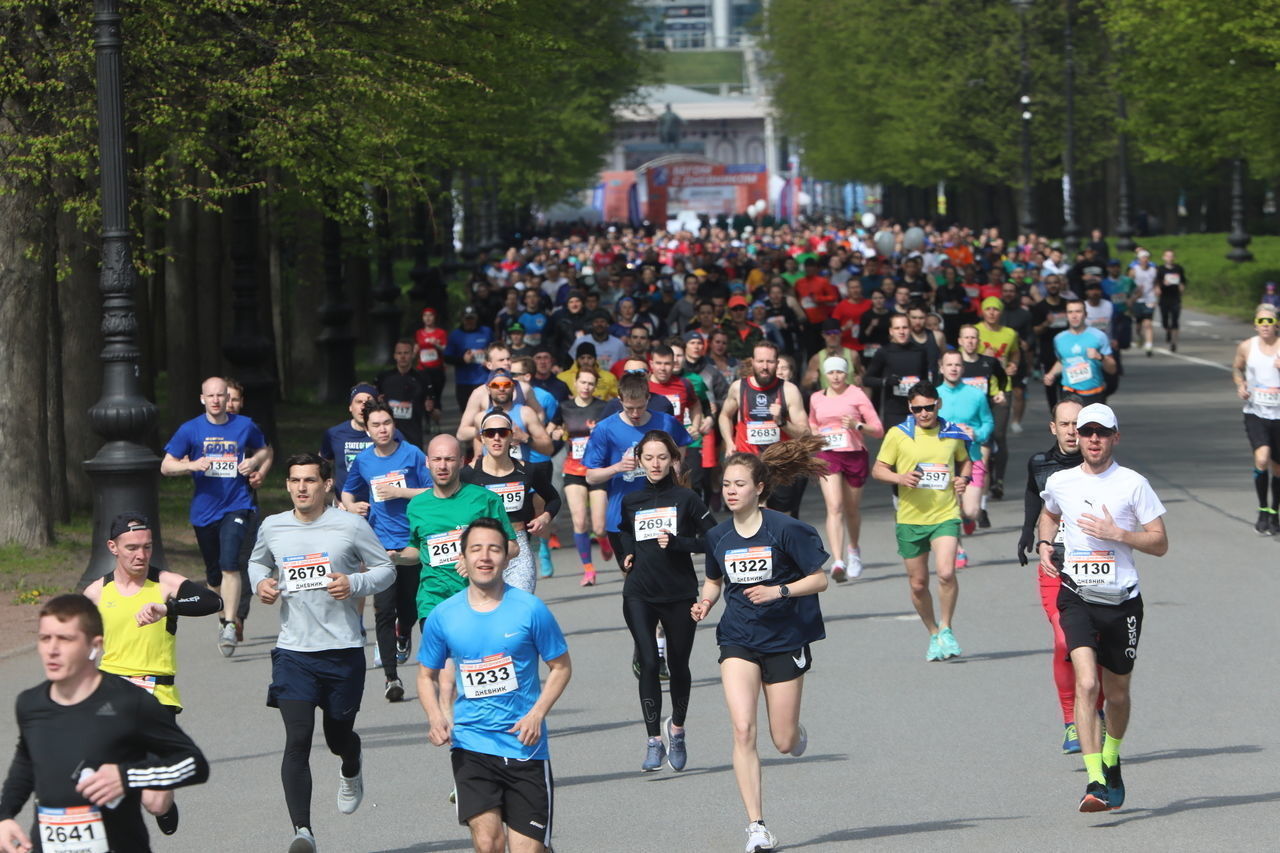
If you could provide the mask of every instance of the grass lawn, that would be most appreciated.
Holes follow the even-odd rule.
[[[1246,319],[1250,317],[1263,292],[1265,281],[1280,281],[1280,236],[1256,236],[1248,248],[1255,257],[1254,261],[1241,264],[1229,261],[1224,257],[1231,247],[1226,241],[1226,233],[1170,235],[1138,239],[1138,244],[1152,252],[1152,261],[1158,264],[1163,251],[1172,249],[1185,269],[1189,283],[1185,296],[1188,306]],[[1111,237],[1109,242],[1114,252],[1115,238]]]
[[[713,86],[723,83],[742,85],[744,76],[743,57],[740,51],[696,51],[667,51],[659,52],[660,79],[665,83],[684,86]]]

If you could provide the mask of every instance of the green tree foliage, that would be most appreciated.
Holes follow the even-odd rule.
[[[1014,184],[1019,174],[1019,21],[1009,2],[921,0],[888,5],[867,0],[776,0],[769,7],[764,34],[775,98],[785,130],[800,140],[808,167],[816,177],[835,180],[877,180],[921,186],[940,180],[971,180]],[[1028,16],[1032,85],[1034,171],[1040,179],[1061,171],[1063,109],[1063,4],[1035,3]],[[1085,167],[1109,154],[1115,102],[1106,81],[1105,46],[1097,20],[1087,10],[1075,10],[1077,167]]]

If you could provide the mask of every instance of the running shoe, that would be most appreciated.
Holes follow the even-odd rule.
[[[966,568],[968,564],[968,559],[967,552],[962,547],[958,547],[955,562],[955,568],[960,569]]]
[[[236,628],[234,622],[223,622],[219,631],[218,648],[224,657],[229,657],[233,655],[237,647],[236,632]]]
[[[1015,435],[1019,435],[1023,433],[1024,429],[1020,422],[1011,422],[1009,426],[1011,432]]]
[[[670,677],[670,674],[667,661],[664,654],[659,660],[659,677],[660,681],[669,681]]]
[[[960,656],[962,651],[955,638],[953,633],[949,627],[945,627],[940,630],[937,636],[940,654],[940,658],[943,659]]]
[[[1120,760],[1118,755],[1114,766],[1104,766],[1103,770],[1106,780],[1107,801],[1110,809],[1118,809],[1123,805],[1125,798],[1125,789],[1121,773]]]
[[[745,849],[746,853],[763,853],[774,850],[776,846],[776,839],[767,829],[763,822],[756,821],[749,824],[746,830],[748,836]]]
[[[594,586],[596,582],[596,572],[592,571],[585,571],[580,581],[580,586]]]
[[[1258,517],[1255,526],[1255,531],[1260,535],[1271,535],[1271,516],[1267,509],[1259,509]]]
[[[1278,513],[1273,509],[1269,514],[1269,534],[1275,536],[1280,535],[1280,513]]]
[[[411,642],[409,638],[397,638],[396,643],[396,660],[398,665],[405,665],[408,661]]]
[[[457,801],[457,791],[455,786],[451,791],[447,799],[450,804],[456,805]]]
[[[343,814],[352,814],[357,810],[363,799],[363,793],[362,766],[353,777],[343,776],[340,768],[340,777],[337,795],[337,808]]]
[[[1178,347],[1176,343],[1171,342],[1169,346],[1170,352],[1177,353]]]
[[[295,836],[288,849],[287,853],[316,853],[318,848],[313,834],[309,827],[298,827],[295,832]]]
[[[793,747],[789,754],[792,758],[799,758],[806,752],[808,743],[807,730],[803,724],[797,722],[798,734],[796,743]]]
[[[603,536],[598,539],[603,559],[607,561],[613,559],[613,552],[611,544],[607,537]]]
[[[986,509],[980,509],[978,517],[977,526],[981,529],[987,529],[991,527],[991,522],[988,513]]]
[[[390,702],[398,702],[402,700],[404,696],[404,687],[402,682],[399,678],[387,680],[384,689],[384,697]]]
[[[962,529],[963,535],[968,536],[973,535],[976,529],[976,522],[965,518],[962,522]]]
[[[641,768],[643,772],[651,772],[659,770],[666,761],[667,757],[667,751],[660,737],[656,737],[647,739],[646,754]]]
[[[995,500],[1002,500],[1004,496],[1003,481],[993,481],[989,488],[989,496]]]
[[[1078,754],[1082,751],[1079,739],[1077,726],[1073,721],[1064,725],[1064,739],[1062,745],[1062,754]]]
[[[563,547],[557,535],[553,533],[550,536],[548,541],[550,549],[560,549]]]
[[[1146,355],[1149,358],[1153,356],[1153,350],[1151,344],[1146,344],[1144,347]]]
[[[679,772],[685,768],[687,761],[686,739],[684,731],[677,733],[673,731],[672,717],[668,716],[664,722],[663,730],[666,735],[668,747],[668,763],[672,770]]]
[[[859,578],[863,571],[863,566],[860,554],[860,550],[855,548],[848,551],[846,555],[846,566],[849,577],[853,579]]]
[[[156,816],[156,822],[158,827],[164,835],[172,835],[176,833],[179,825],[179,812],[176,802],[171,804],[169,810],[163,814]]]
[[[838,583],[843,583],[847,581],[847,572],[844,563],[838,560],[833,563],[831,571],[831,578]]]
[[[926,661],[938,661],[943,659],[939,641],[939,634],[931,635],[926,657]]]
[[[1108,788],[1104,783],[1090,782],[1079,804],[1079,811],[1083,813],[1101,812],[1109,809],[1108,798]]]

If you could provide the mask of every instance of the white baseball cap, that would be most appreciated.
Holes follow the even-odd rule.
[[[1114,411],[1105,404],[1096,403],[1088,405],[1081,409],[1077,416],[1076,425],[1077,429],[1088,424],[1096,424],[1105,428],[1114,430],[1118,429],[1118,422]]]

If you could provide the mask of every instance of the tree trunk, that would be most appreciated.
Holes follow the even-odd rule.
[[[165,304],[169,400],[162,434],[171,435],[180,424],[199,414],[198,388],[204,377],[200,375],[200,360],[197,348],[199,341],[197,296],[196,291],[196,248],[197,216],[195,203],[189,200],[180,200],[172,203],[166,230],[168,257],[164,265]]]
[[[91,240],[72,214],[62,214],[58,223],[58,252],[69,273],[59,284],[60,297],[62,373],[60,382],[63,407],[62,429],[66,444],[66,480],[71,511],[89,510],[92,506],[92,485],[82,463],[97,453],[103,442],[93,430],[87,415],[89,407],[101,397],[102,369],[99,355],[104,345],[101,332],[101,294],[98,287],[99,257],[95,240]]]
[[[68,467],[67,450],[64,429],[64,401],[60,388],[64,370],[62,346],[63,323],[59,305],[63,297],[59,290],[57,266],[60,259],[55,250],[58,245],[57,217],[50,216],[46,218],[47,231],[43,243],[45,250],[41,259],[44,270],[44,292],[47,299],[45,310],[48,318],[46,348],[46,417],[48,452],[45,474],[49,483],[50,520],[64,523],[70,521],[70,507],[68,495],[68,484],[64,473]]]
[[[39,547],[51,541],[50,486],[46,461],[49,457],[46,384],[49,298],[44,289],[48,280],[44,264],[37,256],[48,233],[45,197],[33,184],[23,181],[10,170],[0,169],[0,330],[0,374],[7,380],[0,384],[0,435],[4,435],[4,452],[0,454],[0,481],[12,486],[0,490],[0,542]],[[0,136],[16,135],[16,129],[5,116],[20,114],[20,107],[6,100],[0,104]]]

